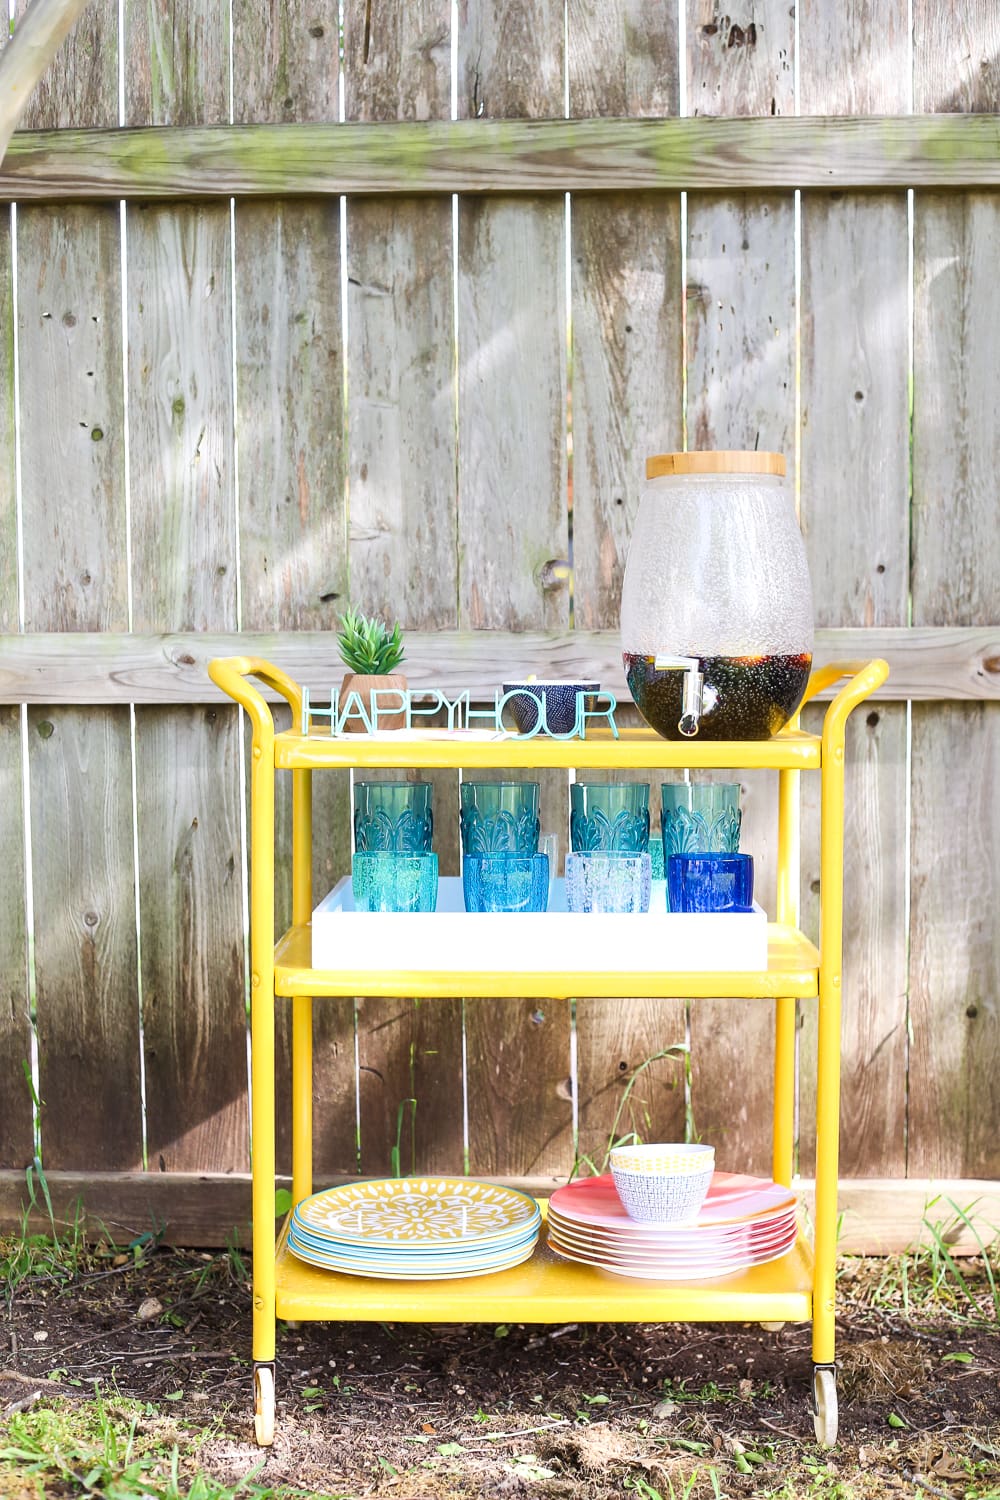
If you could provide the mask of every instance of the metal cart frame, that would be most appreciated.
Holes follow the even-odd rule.
[[[889,668],[883,660],[831,664],[812,673],[804,702],[847,678],[826,709],[820,736],[806,735],[794,723],[768,742],[670,742],[644,730],[584,740],[509,737],[501,740],[415,739],[300,732],[302,689],[280,669],[257,657],[231,657],[210,663],[212,681],[245,709],[252,723],[251,818],[251,1016],[254,1407],[257,1442],[269,1446],[274,1436],[276,1318],[441,1322],[681,1321],[812,1322],[813,1412],[817,1441],[828,1447],[836,1442],[835,1295],[839,1125],[845,731],[849,714],[885,681]],[[627,997],[611,978],[584,972],[514,976],[500,972],[315,971],[311,966],[312,772],[326,768],[459,768],[776,769],[779,777],[777,919],[768,926],[768,968],[760,973],[653,973],[628,975],[628,993],[675,998],[764,996],[775,1000],[773,1176],[789,1186],[793,1172],[796,999],[818,996],[815,1216],[812,1247],[800,1229],[794,1248],[780,1260],[718,1282],[615,1284],[588,1267],[558,1260],[541,1242],[532,1259],[511,1270],[465,1281],[394,1282],[352,1277],[307,1266],[287,1251],[287,1220],[275,1244],[273,1236],[275,1163],[274,1010],[278,996],[292,1001],[292,1198],[296,1204],[312,1193],[312,1007],[314,997],[368,995],[447,996]],[[821,905],[818,949],[798,930],[799,776],[804,769],[821,775]],[[277,772],[292,774],[292,927],[274,946],[274,797]],[[291,705],[293,728],[276,734],[273,714],[253,678]]]

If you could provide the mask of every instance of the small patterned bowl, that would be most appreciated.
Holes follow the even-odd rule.
[[[523,734],[530,734],[535,731],[539,721],[539,705],[544,704],[544,730],[551,735],[570,735],[576,723],[578,694],[593,695],[600,692],[600,684],[596,682],[536,680],[523,683],[503,683],[503,694],[516,693],[508,705],[518,731]]]
[[[610,1162],[614,1183],[626,1212],[636,1221],[665,1223],[691,1221],[697,1218],[709,1190],[714,1170],[714,1148],[706,1145],[650,1145],[614,1148],[610,1154]]]

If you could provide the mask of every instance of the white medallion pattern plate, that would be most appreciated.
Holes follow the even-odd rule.
[[[540,1222],[538,1204],[524,1193],[471,1179],[431,1178],[387,1179],[346,1184],[316,1194],[297,1205],[292,1223],[325,1239],[376,1246],[482,1245],[507,1241]]]

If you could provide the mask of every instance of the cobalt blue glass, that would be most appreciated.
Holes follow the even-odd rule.
[[[673,854],[718,852],[735,854],[739,849],[741,823],[740,786],[735,783],[693,783],[662,784],[661,828],[664,867]],[[668,909],[673,909],[668,880],[667,893]]]
[[[667,859],[667,879],[671,912],[746,912],[752,910],[753,888],[753,858],[747,853],[703,853],[699,854],[674,854]]]

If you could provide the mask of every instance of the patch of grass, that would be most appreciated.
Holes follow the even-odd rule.
[[[263,1462],[233,1486],[210,1479],[198,1470],[196,1456],[203,1437],[188,1437],[171,1421],[158,1415],[156,1406],[118,1398],[106,1399],[98,1392],[93,1402],[73,1404],[60,1401],[13,1415],[0,1424],[0,1493],[5,1473],[14,1476],[25,1493],[89,1497],[93,1500],[228,1500],[239,1495],[255,1500],[273,1500],[306,1494],[299,1490],[255,1484]]]
[[[20,1233],[0,1239],[0,1271],[8,1307],[19,1286],[28,1280],[45,1280],[66,1284],[91,1265],[93,1257],[84,1232],[85,1222],[81,1204],[76,1206],[72,1223],[59,1235],[47,1184],[39,1163],[27,1167],[25,1180],[30,1203],[22,1212]],[[37,1210],[43,1201],[50,1227],[46,1233],[29,1232],[29,1221],[32,1211]]]
[[[1000,1325],[1000,1239],[994,1226],[977,1221],[971,1208],[964,1208],[950,1199],[943,1204],[950,1212],[947,1218],[923,1218],[927,1236],[914,1249],[881,1262],[881,1274],[864,1299],[872,1306],[885,1309],[898,1308],[908,1320],[915,1316],[945,1317],[960,1324]],[[957,1231],[971,1234],[979,1253],[971,1257],[956,1257],[951,1248]],[[939,1199],[928,1207],[938,1208]]]

